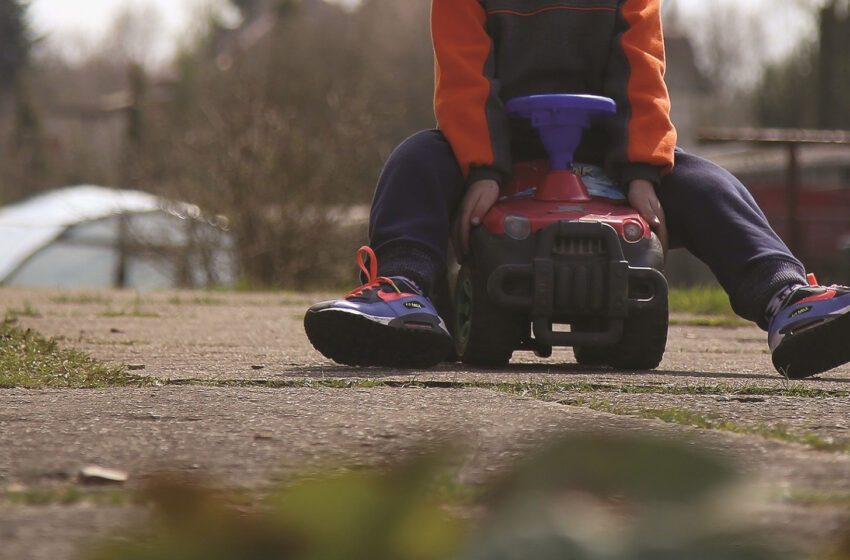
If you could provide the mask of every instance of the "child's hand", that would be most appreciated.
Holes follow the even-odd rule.
[[[499,195],[499,184],[493,180],[486,179],[474,182],[469,187],[460,205],[452,236],[452,242],[458,263],[462,263],[469,250],[469,235],[471,227],[479,225],[484,216],[498,199]]]
[[[652,182],[640,179],[629,182],[628,198],[629,202],[650,225],[656,232],[660,239],[665,256],[666,256],[668,248],[668,236],[666,228],[666,221],[663,209],[658,199]]]

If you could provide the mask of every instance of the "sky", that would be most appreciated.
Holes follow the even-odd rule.
[[[112,20],[127,3],[138,6],[150,5],[155,6],[162,15],[168,32],[172,33],[185,25],[193,3],[181,0],[106,0],[33,0],[30,9],[36,29],[45,32],[57,32],[78,31],[89,34],[95,34]]]
[[[36,31],[47,36],[54,44],[65,45],[69,50],[75,45],[96,43],[117,15],[128,5],[138,8],[153,7],[161,16],[162,27],[157,34],[158,38],[153,48],[157,58],[166,58],[173,49],[182,31],[191,24],[193,16],[201,6],[226,6],[226,0],[32,0],[30,11]],[[755,11],[773,14],[770,36],[778,39],[770,43],[774,56],[780,56],[790,48],[801,35],[811,31],[805,24],[785,16],[776,15],[776,0],[712,0],[719,3],[736,3]],[[706,0],[675,0],[683,15],[695,13]],[[336,0],[343,3],[358,0]]]
[[[205,7],[219,8],[227,4],[226,0],[31,0],[29,11],[33,27],[38,35],[44,36],[51,45],[58,48],[73,57],[76,51],[93,46],[103,37],[116,17],[129,8],[135,10],[151,8],[159,15],[160,28],[155,31],[156,42],[152,47],[154,60],[166,59],[173,52],[182,32],[190,26],[195,16]]]

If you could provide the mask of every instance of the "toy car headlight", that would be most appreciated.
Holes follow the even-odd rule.
[[[644,237],[645,233],[643,225],[636,220],[630,220],[625,221],[623,225],[623,234],[626,241],[633,243],[640,241]]]
[[[531,232],[531,223],[527,217],[515,214],[507,214],[503,220],[503,224],[506,235],[512,239],[521,241],[528,238]]]

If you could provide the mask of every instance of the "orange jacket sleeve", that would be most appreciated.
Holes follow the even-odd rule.
[[[606,80],[606,94],[617,100],[618,112],[610,127],[610,147],[607,159],[608,167],[616,170],[622,183],[626,186],[629,181],[642,178],[655,182],[672,169],[677,136],[670,119],[670,104],[668,92],[664,81],[665,57],[659,0],[625,0],[621,6],[618,28],[611,51]]]
[[[435,85],[434,108],[438,126],[448,139],[464,175],[469,182],[486,178],[499,180],[511,171],[508,127],[502,103],[498,97],[498,84],[493,78],[494,71],[493,46],[485,27],[486,12],[479,0],[432,0],[431,26],[435,60]]]

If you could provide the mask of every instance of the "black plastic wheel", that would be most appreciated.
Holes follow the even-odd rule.
[[[466,264],[459,271],[455,293],[453,331],[456,352],[461,361],[471,365],[493,367],[507,365],[513,352],[521,343],[523,324],[521,318],[494,305],[487,296],[485,279],[479,278],[472,267]]]
[[[607,365],[607,361],[610,357],[612,350],[611,346],[574,346],[573,351],[577,363],[588,366],[594,366]],[[579,332],[589,332],[601,330],[603,325],[601,320],[589,320],[573,323],[572,328]]]
[[[623,335],[620,341],[614,345],[601,347],[585,346],[573,347],[576,360],[579,364],[591,366],[606,365],[619,369],[634,370],[646,370],[656,368],[661,361],[666,347],[669,320],[666,297],[663,304],[647,310],[634,312],[625,320]]]
[[[455,322],[451,319],[454,315],[453,303],[449,286],[449,278],[443,278],[438,282],[431,299],[439,316],[444,320],[450,333],[454,340],[456,327]],[[459,358],[455,350],[454,344],[452,344],[443,362],[458,362]]]
[[[588,366],[593,366],[606,365],[606,361],[609,356],[612,349],[608,347],[575,346],[573,349],[574,355],[577,363]]]

